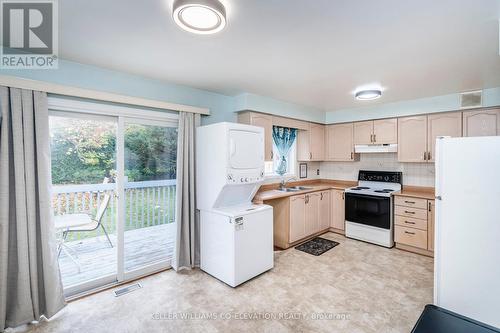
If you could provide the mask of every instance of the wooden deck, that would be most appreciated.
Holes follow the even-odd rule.
[[[75,285],[108,275],[116,273],[117,260],[116,247],[116,235],[109,235],[114,246],[111,247],[105,236],[96,237],[65,243],[70,249],[69,253],[74,256],[77,255],[76,259],[80,265],[80,272],[75,264],[63,251],[59,258],[59,263],[64,288]],[[171,223],[161,225],[125,231],[125,271],[130,271],[165,259],[172,260],[175,243],[175,236],[176,232],[175,223]]]

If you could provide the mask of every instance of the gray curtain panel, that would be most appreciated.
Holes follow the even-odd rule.
[[[179,117],[178,139],[177,150],[177,181],[176,222],[177,226],[176,245],[176,249],[172,265],[175,270],[188,269],[199,266],[199,224],[196,212],[195,193],[195,134],[200,122],[200,115],[186,112],[180,112]]]
[[[55,237],[51,211],[50,195],[51,177],[49,139],[48,110],[46,93],[4,87],[0,87],[0,276],[0,330],[39,320],[42,315],[48,318],[54,315],[65,305],[57,258]]]

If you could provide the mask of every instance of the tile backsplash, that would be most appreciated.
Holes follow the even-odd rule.
[[[434,187],[435,173],[434,163],[400,163],[397,159],[397,154],[393,153],[374,153],[370,154],[360,154],[360,160],[355,162],[319,162],[320,172],[320,178],[342,180],[357,180],[359,170],[395,171],[401,171],[403,174],[403,185],[423,186],[428,187]]]

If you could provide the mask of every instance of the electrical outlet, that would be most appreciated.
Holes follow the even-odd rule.
[[[319,177],[320,173],[320,169],[317,169],[317,174]]]

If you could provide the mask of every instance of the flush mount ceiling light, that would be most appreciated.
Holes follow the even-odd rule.
[[[361,90],[356,92],[355,94],[355,98],[359,100],[372,100],[380,98],[382,94],[382,91],[378,89],[370,89],[368,90]]]
[[[222,3],[217,0],[175,0],[173,4],[173,18],[177,25],[187,31],[198,34],[212,34],[221,31],[226,26],[226,13],[225,8]]]

